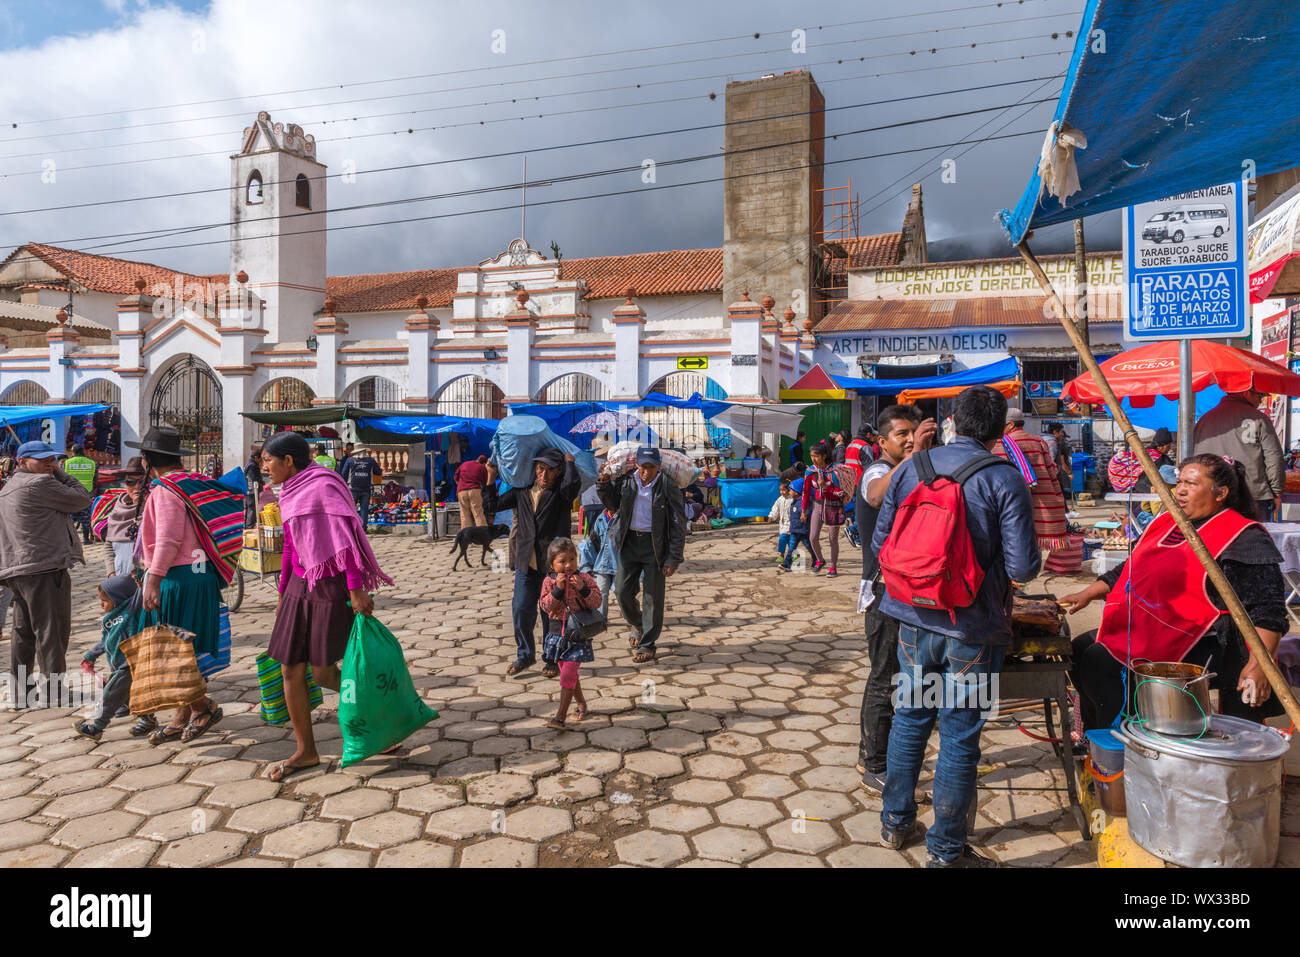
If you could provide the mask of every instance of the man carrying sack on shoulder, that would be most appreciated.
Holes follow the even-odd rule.
[[[610,539],[619,558],[615,582],[615,591],[624,616],[632,628],[628,643],[634,648],[634,663],[646,663],[655,660],[657,640],[663,625],[666,578],[672,576],[683,561],[686,522],[683,494],[675,482],[661,473],[661,457],[658,448],[642,447],[636,453],[636,469],[615,479],[605,470],[598,477],[598,488],[602,504],[615,515],[609,526]],[[640,605],[636,597],[639,587],[642,593]]]

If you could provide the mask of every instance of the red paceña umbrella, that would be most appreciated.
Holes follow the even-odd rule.
[[[1259,355],[1210,340],[1192,340],[1192,390],[1200,391],[1213,383],[1226,393],[1242,392],[1252,388],[1263,393],[1300,396],[1300,376]],[[1134,408],[1151,408],[1157,395],[1175,401],[1180,395],[1179,342],[1153,343],[1120,353],[1101,364],[1101,369],[1118,399],[1128,399]],[[1066,383],[1061,395],[1085,404],[1099,404],[1104,401],[1091,373],[1086,373]]]

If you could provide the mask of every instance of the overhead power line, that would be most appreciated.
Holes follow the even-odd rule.
[[[416,74],[261,93],[79,114],[22,121],[21,126],[109,116],[122,116],[136,113],[266,98],[272,96],[290,95],[460,75],[464,74],[586,60],[612,56],[623,56],[665,49],[761,38],[764,33],[755,32],[711,38],[681,41],[621,50],[539,59],[514,63],[494,63],[490,65],[427,73]],[[788,33],[792,29],[806,29],[810,32],[886,21],[1025,5],[1028,0],[998,0],[998,1],[937,10],[859,19],[809,27],[799,24],[779,30],[767,31],[767,35]],[[1022,21],[1010,20],[986,24],[964,25],[954,28],[959,29]],[[1071,11],[1025,19],[1042,19],[1053,16],[1076,16],[1075,11]],[[893,36],[907,36],[930,32],[942,32],[943,27],[930,31],[921,31]],[[755,55],[755,51],[744,51],[734,56]]]

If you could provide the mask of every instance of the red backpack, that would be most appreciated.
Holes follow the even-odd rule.
[[[965,518],[966,512],[962,484],[973,475],[989,466],[1009,463],[991,453],[969,460],[949,476],[936,474],[928,450],[914,454],[919,483],[898,506],[891,531],[879,552],[879,563],[888,594],[896,600],[919,608],[948,611],[955,624],[955,609],[969,607],[974,601],[986,573],[978,563]]]

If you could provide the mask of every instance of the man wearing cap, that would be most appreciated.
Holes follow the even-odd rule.
[[[483,492],[483,508],[491,514],[510,509],[514,512],[510,566],[515,572],[512,615],[517,651],[516,660],[506,671],[513,676],[536,663],[535,629],[542,584],[546,576],[546,553],[553,539],[571,535],[571,508],[581,489],[581,480],[572,455],[555,448],[546,448],[533,459],[534,482],[527,486],[509,489],[499,495],[496,486],[498,472],[494,463],[487,463],[487,482]],[[548,663],[542,674],[547,677],[558,675],[558,666]]]
[[[637,452],[635,470],[616,479],[603,470],[597,479],[602,504],[615,515],[608,532],[619,559],[615,583],[615,591],[624,616],[633,629],[628,641],[635,649],[633,662],[642,663],[654,661],[656,643],[662,629],[666,578],[671,577],[683,559],[686,525],[683,495],[677,484],[661,474],[661,458],[658,448],[642,447]],[[638,587],[642,592],[640,605],[637,599]]]
[[[375,476],[382,476],[382,469],[364,446],[356,450],[348,459],[343,469],[342,476],[350,490],[364,529],[367,525]]]
[[[46,704],[51,701],[50,677],[64,674],[71,622],[71,581],[68,569],[83,559],[82,548],[69,517],[91,506],[92,496],[81,483],[59,468],[57,451],[48,443],[36,441],[22,444],[17,451],[18,469],[0,491],[0,583],[13,592],[14,619],[10,667],[13,701],[23,707],[37,687],[32,675],[38,662],[43,676],[39,695]]]

